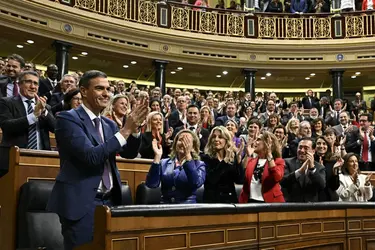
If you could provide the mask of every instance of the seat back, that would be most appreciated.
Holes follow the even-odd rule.
[[[161,189],[160,185],[158,188],[151,188],[147,187],[145,183],[142,183],[138,185],[136,192],[136,204],[160,204],[161,198]]]
[[[133,203],[132,199],[131,190],[129,185],[122,184],[121,188],[122,200],[122,204],[120,205],[132,205]]]
[[[196,199],[197,203],[203,203],[204,186],[204,185],[201,186],[201,187],[197,189],[196,194]]]
[[[243,185],[241,184],[235,184],[235,188],[238,200],[240,197],[240,195],[242,191]]]
[[[61,233],[61,225],[58,216],[54,213],[46,211],[48,200],[54,184],[54,181],[37,180],[31,180],[21,186],[17,214],[17,248],[33,248],[44,247],[47,249],[63,249],[63,237]]]

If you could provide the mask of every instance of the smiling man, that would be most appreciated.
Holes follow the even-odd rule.
[[[54,132],[55,124],[55,120],[46,104],[46,100],[42,97],[37,97],[39,78],[37,72],[25,71],[19,74],[19,95],[14,97],[0,98],[0,126],[3,132],[2,145],[12,146],[15,145],[21,148],[44,150],[50,150],[49,132]]]
[[[93,235],[94,213],[96,205],[121,205],[121,180],[116,164],[116,154],[118,153],[125,158],[133,158],[137,156],[141,141],[139,137],[138,129],[147,116],[148,110],[148,104],[146,99],[138,105],[127,117],[126,122],[120,131],[114,122],[100,114],[110,101],[109,91],[110,87],[106,74],[97,70],[92,70],[85,73],[80,80],[80,88],[83,104],[77,109],[61,112],[57,115],[56,132],[56,139],[60,157],[60,170],[47,207],[51,211],[58,214],[61,222],[65,250],[70,250],[75,247],[92,241]]]
[[[16,54],[11,54],[13,55],[8,56],[8,61],[5,67],[5,75],[1,76],[0,77],[0,97],[9,97],[18,96],[19,94],[19,88],[17,84],[17,80],[19,75],[22,71],[25,65],[25,61],[24,60],[21,56]]]

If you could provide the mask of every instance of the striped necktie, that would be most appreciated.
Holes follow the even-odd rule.
[[[36,123],[33,124],[29,126],[28,135],[28,142],[27,149],[37,149],[37,134]],[[35,111],[34,110],[32,106],[33,101],[31,100],[27,100],[26,102],[28,105],[27,113],[30,114],[31,114]]]

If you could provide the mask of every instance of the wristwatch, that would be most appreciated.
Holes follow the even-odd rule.
[[[268,155],[267,160],[269,162],[273,160],[275,159],[271,156],[270,158]]]

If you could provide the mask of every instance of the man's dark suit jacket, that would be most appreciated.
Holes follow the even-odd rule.
[[[281,182],[282,188],[286,202],[319,202],[319,194],[325,188],[326,184],[326,176],[325,167],[317,162],[314,162],[315,171],[313,174],[309,169],[307,174],[309,178],[304,180],[306,181],[301,181],[300,178],[308,177],[303,175],[296,179],[295,171],[299,169],[303,165],[298,161],[297,157],[285,159],[285,167],[284,176]]]
[[[0,126],[3,132],[3,136],[1,144],[4,145],[11,146],[15,145],[21,148],[26,148],[28,143],[28,132],[29,126],[27,118],[26,111],[24,105],[20,96],[12,97],[0,98]],[[49,136],[49,132],[54,132],[55,126],[55,120],[49,107],[47,107],[48,113],[46,116],[40,116],[38,121],[38,125],[39,129],[41,149],[44,150],[51,150]]]
[[[169,127],[172,127],[174,129],[176,128],[184,125],[182,121],[181,121],[179,117],[179,113],[178,110],[175,110],[174,112],[173,110],[169,118],[168,119],[169,123]]]
[[[64,94],[60,92],[55,92],[57,93],[53,93],[51,97],[48,101],[48,103],[52,108],[53,115],[54,114],[63,110],[63,106],[62,102],[64,98]]]
[[[118,140],[114,135],[118,130],[117,125],[111,120],[102,116],[101,119],[105,143],[101,143],[101,139],[89,116],[82,106],[74,110],[60,112],[57,116],[56,129],[56,139],[60,157],[60,171],[58,175],[47,206],[48,210],[56,213],[60,216],[69,220],[78,220],[95,209],[94,205],[94,201],[103,173],[105,164],[108,160],[112,170],[113,184],[111,199],[114,205],[121,205],[121,181],[119,172],[116,163],[116,154],[118,151],[123,158],[136,158],[141,140],[132,136],[129,137],[125,146],[122,148]]]
[[[209,130],[201,127],[200,129],[200,133],[198,135],[197,133],[199,140],[200,138],[200,150],[203,152],[206,145],[208,141],[208,138],[210,134]],[[173,141],[178,132],[186,128],[183,126],[179,126],[181,127],[177,127],[173,132],[172,137]]]
[[[39,96],[43,96],[47,97],[48,100],[51,99],[51,92],[59,92],[61,91],[59,82],[54,88],[48,78],[44,78],[46,79],[40,79],[39,82],[39,88],[38,92]]]
[[[360,155],[362,146],[362,144],[358,144],[359,136],[359,129],[355,126],[353,126],[353,130],[350,132],[346,134],[346,143],[345,147],[347,152],[349,153],[350,152]],[[372,163],[374,163],[375,161],[375,143],[373,142],[369,142],[370,144],[370,148],[372,159]],[[363,162],[363,160],[361,157],[358,161]]]
[[[0,98],[3,97],[7,97],[7,87],[8,83],[12,82],[11,81],[9,77],[8,79],[8,76],[4,75],[0,75]]]
[[[215,127],[218,126],[225,126],[225,124],[228,120],[228,116],[226,115],[222,116],[221,116],[216,119],[215,123]],[[239,126],[239,119],[236,117],[234,117],[234,119],[237,123]]]
[[[305,109],[318,108],[319,106],[319,102],[315,97],[311,97],[310,96],[311,101],[311,105],[309,99],[309,97],[308,96],[304,96],[306,97],[303,97],[302,101],[301,101],[304,108]]]

